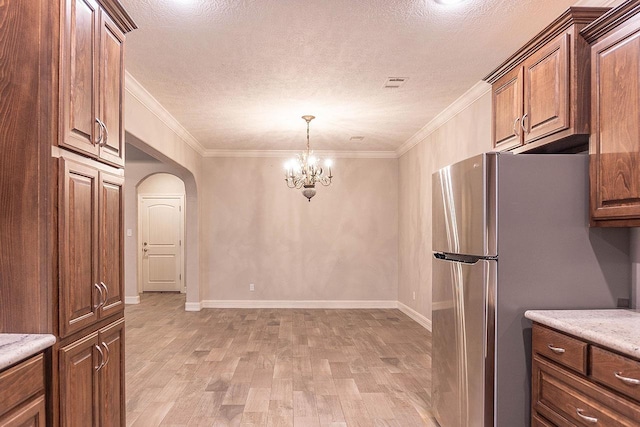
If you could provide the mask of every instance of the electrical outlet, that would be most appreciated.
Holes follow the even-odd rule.
[[[416,293],[414,290],[412,294],[413,300],[416,300]]]
[[[249,283],[249,290],[253,292],[254,290],[255,292],[255,286],[252,282],[250,285]]]

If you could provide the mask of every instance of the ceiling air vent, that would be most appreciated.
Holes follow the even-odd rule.
[[[401,87],[408,79],[409,78],[403,77],[389,77],[386,81],[383,87],[384,88],[393,89],[397,89]]]
[[[364,140],[364,136],[352,136],[351,138],[350,136],[350,141],[354,141],[359,142]]]

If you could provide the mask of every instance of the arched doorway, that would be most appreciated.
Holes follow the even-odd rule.
[[[159,153],[134,136],[127,133],[125,180],[125,303],[130,304],[140,303],[139,291],[142,290],[139,275],[139,262],[138,255],[143,242],[140,238],[138,223],[138,190],[139,184],[149,177],[159,174],[168,174],[180,179],[184,186],[184,231],[182,244],[184,253],[183,259],[184,273],[182,277],[183,287],[186,287],[186,298],[185,309],[190,310],[198,308],[200,304],[198,249],[198,203],[196,182],[192,173],[171,159]]]
[[[185,189],[184,182],[177,176],[166,173],[157,173],[144,178],[137,186],[138,224],[138,293],[145,292],[177,292],[186,293],[186,285],[184,281],[184,213]]]

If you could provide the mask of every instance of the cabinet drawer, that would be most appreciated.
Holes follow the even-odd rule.
[[[43,355],[40,354],[12,368],[0,373],[0,416],[24,401],[44,390],[44,366]]]
[[[586,375],[587,371],[587,344],[583,342],[547,328],[538,325],[534,325],[533,330],[533,351],[576,371]]]
[[[539,416],[533,413],[532,418],[531,427],[553,427],[553,425]]]
[[[590,375],[594,380],[606,385],[640,402],[640,362],[624,357],[594,346],[590,346]]]
[[[620,426],[628,427],[637,426],[640,419],[640,405],[619,397],[591,383],[585,379],[559,368],[539,357],[534,357],[533,368],[534,382],[532,409],[558,425],[592,426],[597,425],[621,427]]]
[[[0,418],[0,427],[46,427],[45,414],[46,410],[45,403],[45,398],[43,394],[22,405],[14,411]]]

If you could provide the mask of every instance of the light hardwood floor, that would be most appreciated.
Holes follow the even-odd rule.
[[[349,426],[437,426],[430,416],[431,358],[431,334],[398,310],[369,309],[365,310],[281,309],[205,309],[200,312],[185,312],[182,294],[142,294],[141,304],[126,307],[126,389],[128,426]]]

